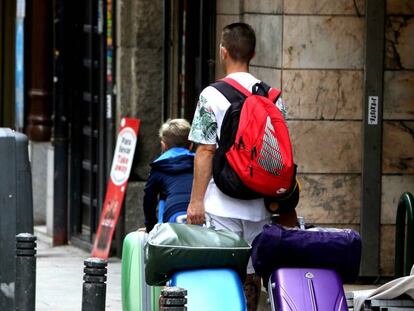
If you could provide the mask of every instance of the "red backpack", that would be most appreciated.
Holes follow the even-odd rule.
[[[255,84],[253,88],[253,93],[250,92],[233,79],[226,78],[211,85],[224,95],[231,104],[226,112],[222,123],[218,145],[213,161],[213,177],[216,184],[222,192],[234,198],[243,199],[253,199],[263,197],[282,198],[288,196],[295,186],[296,167],[293,161],[293,154],[288,129],[282,114],[275,104],[281,93],[279,90],[271,88],[263,82]]]

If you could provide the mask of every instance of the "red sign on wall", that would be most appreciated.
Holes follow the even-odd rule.
[[[113,159],[106,195],[92,252],[92,257],[107,259],[109,254],[112,238],[116,224],[118,220],[124,197],[132,165],[137,139],[140,123],[140,119],[122,118]]]

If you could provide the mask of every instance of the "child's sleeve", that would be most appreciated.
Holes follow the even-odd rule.
[[[161,191],[160,184],[160,180],[158,174],[155,172],[151,171],[145,186],[144,190],[143,207],[144,211],[145,225],[147,232],[151,231],[157,222],[156,208],[158,204],[158,196]]]

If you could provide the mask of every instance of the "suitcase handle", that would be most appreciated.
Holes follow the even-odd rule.
[[[187,215],[185,214],[183,215],[181,215],[176,218],[176,223],[181,223],[179,224],[187,223]],[[210,218],[209,220],[207,216],[205,219],[206,219],[205,222],[202,226],[208,228],[212,228]]]

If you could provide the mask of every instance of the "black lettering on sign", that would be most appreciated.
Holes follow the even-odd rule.
[[[378,96],[369,96],[368,101],[368,116],[367,120],[369,125],[377,125],[378,123],[378,111],[379,105],[378,100]]]

